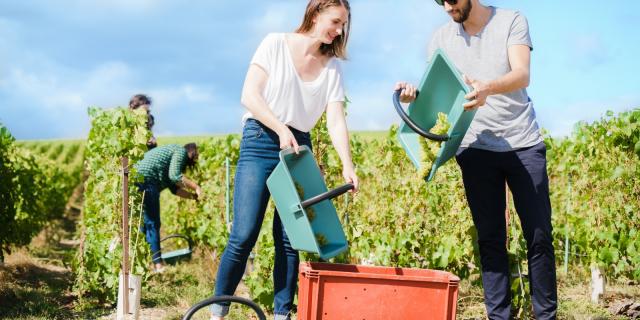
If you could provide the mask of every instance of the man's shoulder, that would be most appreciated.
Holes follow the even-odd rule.
[[[176,152],[179,152],[180,150],[184,150],[184,147],[178,144],[168,144],[166,145],[162,145],[155,148],[147,152],[148,155],[145,156],[145,158],[158,159],[170,157]]]
[[[495,9],[495,18],[497,18],[501,20],[505,20],[512,21],[517,17],[522,16],[520,17],[524,17],[524,14],[517,10],[513,9],[502,8],[494,7]]]
[[[446,23],[440,26],[435,30],[434,35],[435,36],[445,36],[453,33],[457,33],[460,27],[459,23],[454,22],[456,21],[451,20]]]

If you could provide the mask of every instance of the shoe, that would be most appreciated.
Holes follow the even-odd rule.
[[[153,268],[152,272],[157,274],[162,273],[167,270],[164,264],[155,264],[153,267]]]

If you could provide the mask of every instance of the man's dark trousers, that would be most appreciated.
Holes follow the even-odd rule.
[[[467,199],[478,234],[478,241],[480,252],[485,301],[489,319],[510,319],[510,277],[506,244],[505,200],[506,196],[505,180],[512,192],[516,210],[520,219],[527,245],[530,284],[533,306],[536,319],[556,319],[557,297],[554,250],[552,241],[551,208],[549,197],[549,183],[546,168],[546,145],[542,142],[534,146],[507,152],[496,152],[483,150],[471,147],[465,149],[455,157],[461,168]]]

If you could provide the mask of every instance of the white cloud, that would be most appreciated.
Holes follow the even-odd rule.
[[[348,114],[348,122],[350,130],[387,130],[391,124],[400,122],[392,104],[393,81],[381,80],[379,81],[370,81],[357,83],[348,89],[347,94],[351,102],[347,110]]]
[[[593,34],[581,34],[569,40],[570,45],[568,51],[573,53],[568,54],[567,57],[569,64],[574,66],[577,70],[588,71],[605,63],[610,59],[609,49],[600,35],[592,33]]]
[[[158,133],[187,134],[195,132],[236,132],[242,111],[238,96],[247,63],[259,40],[268,32],[291,32],[301,22],[307,0],[240,1],[108,0],[63,0],[59,2],[25,0],[21,1],[0,1],[0,118],[21,136],[49,138],[83,135],[87,132],[86,107],[90,105],[104,106],[125,105],[134,93],[148,93],[153,99]],[[577,120],[595,120],[607,109],[619,110],[639,105],[637,96],[620,97],[624,92],[639,92],[631,66],[637,44],[623,41],[631,37],[633,30],[610,14],[603,14],[602,27],[594,28],[589,20],[570,19],[562,23],[576,27],[547,29],[547,24],[536,25],[548,15],[547,7],[522,3],[523,10],[530,19],[537,45],[534,58],[539,59],[533,69],[532,96],[540,108],[539,121],[554,134],[566,134]],[[391,103],[391,88],[396,80],[418,82],[424,69],[426,47],[434,29],[450,19],[436,3],[420,0],[396,2],[385,0],[352,0],[352,31],[349,46],[350,60],[343,64],[347,92],[353,103],[349,111],[350,130],[387,130],[390,124],[399,122]],[[511,2],[495,0],[491,2],[511,6]]]
[[[129,67],[124,62],[107,62],[85,72],[65,68],[48,62],[48,68],[43,65],[36,66],[35,70],[22,67],[15,67],[10,70],[9,77],[5,79],[7,91],[12,95],[35,100],[37,104],[51,112],[63,113],[71,111],[83,110],[90,104],[102,105],[118,103],[118,99],[113,99],[118,95],[123,94],[128,95],[127,85],[133,76]]]
[[[211,86],[192,84],[185,84],[173,87],[155,88],[151,88],[148,92],[153,100],[153,110],[162,113],[177,109],[183,110],[186,108],[191,109],[195,109],[212,106],[216,102],[214,98],[213,92],[215,89]]]
[[[256,33],[263,34],[271,32],[292,32],[298,25],[301,21],[304,13],[305,5],[304,1],[291,1],[289,2],[281,2],[269,3],[261,16],[252,23],[252,28]]]
[[[90,1],[80,0],[70,0],[65,2],[48,5],[33,5],[42,7],[42,10],[50,11],[67,16],[70,19],[78,21],[85,21],[89,22],[96,19],[101,19],[107,16],[132,16],[137,15],[142,16],[151,14],[155,11],[159,11],[165,9],[168,5],[172,4],[172,1],[142,0],[94,0]]]

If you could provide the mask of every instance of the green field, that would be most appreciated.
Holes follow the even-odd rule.
[[[558,139],[546,137],[560,302],[559,319],[625,319],[632,316],[610,313],[621,303],[640,300],[640,221],[636,218],[640,209],[640,109],[615,115],[611,114],[595,123],[578,125],[572,136]],[[15,245],[0,269],[0,319],[94,318],[113,316],[119,252],[106,251],[112,239],[118,235],[119,211],[103,208],[119,208],[120,196],[119,152],[124,149],[138,160],[146,149],[146,137],[114,136],[110,132],[125,132],[145,123],[139,119],[128,127],[120,128],[98,125],[104,132],[96,136],[92,151],[83,140],[17,141],[15,145],[42,159],[42,166],[54,164],[63,168],[78,186],[73,193],[68,192],[69,205],[55,216],[28,245]],[[395,138],[395,128],[379,132],[355,132],[351,138],[351,147],[362,189],[356,196],[342,196],[334,201],[349,242],[349,251],[335,258],[331,262],[446,270],[462,277],[457,305],[459,319],[482,319],[485,315],[471,220],[457,166],[453,160],[440,169],[434,181],[425,185]],[[226,161],[231,161],[229,189],[233,190],[234,165],[238,158],[239,135],[158,137],[159,144],[197,142],[201,148],[198,170],[186,173],[202,185],[207,200],[198,203],[180,200],[166,192],[161,197],[163,234],[181,233],[190,237],[197,244],[194,258],[159,275],[150,273],[148,263],[149,250],[143,239],[132,249],[138,254],[134,264],[135,270],[144,276],[142,304],[144,319],[177,319],[191,305],[211,294],[219,258],[228,238],[226,221],[227,201]],[[273,241],[270,233],[274,210],[270,204],[249,272],[237,294],[254,299],[268,311],[272,303]],[[342,184],[340,162],[325,132],[315,131],[313,135],[314,151],[323,168],[328,187]],[[513,270],[527,273],[526,250],[516,212],[511,205],[508,249]],[[514,313],[524,320],[532,315],[526,280],[513,279]],[[590,265],[599,265],[607,276],[607,292],[599,305],[590,301]],[[131,207],[138,208],[140,194],[130,189]],[[240,310],[229,319],[247,319],[249,311]],[[88,180],[82,184],[79,163],[84,165]],[[139,221],[139,212],[133,209],[130,219],[134,225]],[[304,253],[301,260],[318,261],[318,256]],[[141,234],[132,228],[132,239]],[[18,299],[20,304],[6,303]]]

